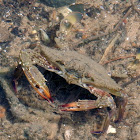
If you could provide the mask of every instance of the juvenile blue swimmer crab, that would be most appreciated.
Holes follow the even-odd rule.
[[[44,68],[49,71],[54,72],[62,77],[70,84],[74,84],[86,89],[92,94],[93,94],[98,98],[95,100],[81,100],[63,105],[61,105],[61,110],[64,111],[83,111],[98,108],[104,108],[109,107],[110,109],[105,120],[101,131],[94,131],[93,133],[103,133],[107,131],[110,122],[114,117],[116,113],[116,111],[118,112],[117,119],[118,121],[122,119],[124,114],[125,108],[127,102],[126,98],[126,94],[123,93],[121,88],[114,80],[109,77],[105,69],[99,64],[95,62],[95,61],[88,57],[78,53],[78,52],[67,50],[62,50],[52,49],[52,48],[41,45],[34,49],[25,49],[21,51],[20,56],[20,64],[28,80],[32,86],[42,97],[46,99],[50,102],[53,102],[48,88],[45,82],[47,81],[40,72],[35,65],[38,65]],[[115,96],[119,99],[119,105],[117,105],[117,107],[111,94]]]

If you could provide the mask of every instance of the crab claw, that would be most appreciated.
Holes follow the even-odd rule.
[[[51,102],[49,103],[53,102],[53,101],[48,88],[46,85],[46,81],[47,81],[43,76],[39,70],[34,66],[30,66],[32,67],[28,67],[28,69],[25,67],[23,67],[23,70],[29,82],[38,94],[45,99],[49,101],[47,102]]]
[[[94,104],[96,102],[93,100],[78,100],[78,102],[74,102],[63,105],[59,106],[63,108],[63,109],[60,110],[62,111],[83,111],[92,109],[97,108]]]
[[[30,83],[37,93],[40,95],[41,97],[49,101],[48,102],[53,102],[52,97],[51,97],[48,87],[45,85],[43,87],[42,86],[36,85],[35,86],[32,83]],[[44,94],[46,94],[44,95]],[[46,96],[45,96],[46,95]]]

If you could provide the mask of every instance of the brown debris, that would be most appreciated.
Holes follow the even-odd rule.
[[[0,106],[0,118],[4,118],[5,116],[6,109],[4,107]]]

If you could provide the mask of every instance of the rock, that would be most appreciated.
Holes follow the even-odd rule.
[[[3,42],[11,41],[10,40],[10,33],[8,29],[4,27],[0,27],[0,43]]]

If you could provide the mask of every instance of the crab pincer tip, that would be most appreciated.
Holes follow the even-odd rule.
[[[79,111],[79,109],[77,109],[77,105],[76,102],[71,102],[73,103],[63,104],[65,105],[60,105],[60,107],[62,107],[61,111]]]
[[[60,105],[58,106],[62,109],[59,110],[64,111],[68,111],[68,108],[66,107],[69,107],[68,104],[63,104],[65,105]]]
[[[69,111],[66,109],[61,109],[61,111]]]
[[[60,107],[69,107],[69,105],[67,104],[63,104],[65,105],[60,105]]]
[[[76,102],[72,102],[67,104],[61,105],[61,107],[76,107],[77,105],[77,103]]]
[[[51,96],[49,99],[52,104],[54,102]]]

